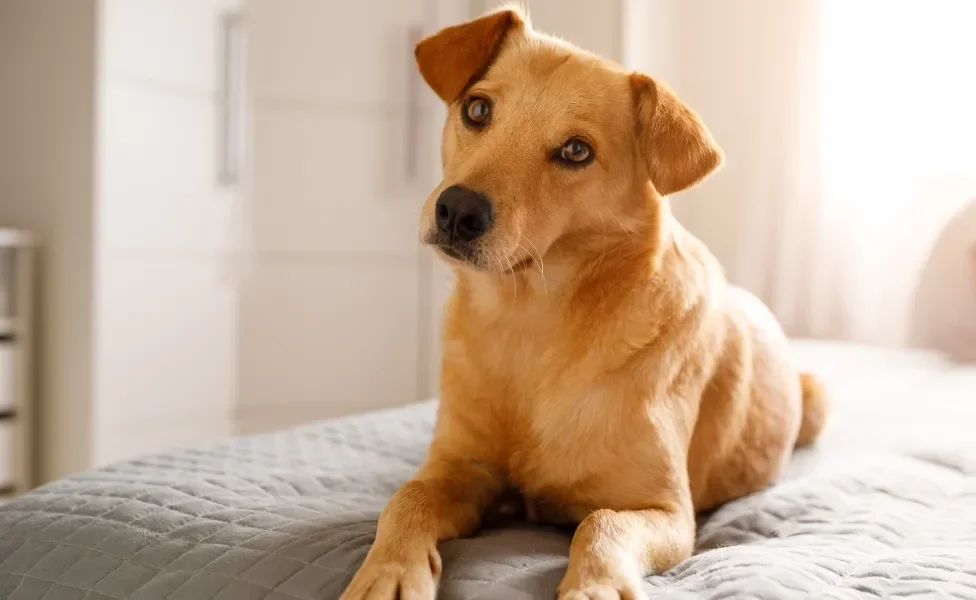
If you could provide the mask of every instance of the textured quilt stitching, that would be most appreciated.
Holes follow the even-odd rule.
[[[80,515],[73,512],[69,513],[56,512],[40,508],[34,508],[30,510],[13,510],[13,512],[22,512],[32,514],[45,514],[61,518],[72,517],[100,521],[110,521],[128,527],[142,529],[148,534],[158,536],[165,535],[169,532],[161,532],[149,529],[137,524],[137,522],[151,515],[143,516],[131,521],[127,521],[106,517],[102,515]],[[157,508],[169,509],[191,519],[207,519],[228,524],[233,524],[237,522],[213,518],[211,514],[229,510],[245,512],[250,513],[241,517],[242,519],[248,516],[263,515],[268,513],[262,513],[258,509],[249,507],[236,507],[225,505],[211,512],[198,515],[173,509],[168,506],[147,502],[146,506]],[[300,521],[314,527],[322,527],[322,523],[308,518],[287,516],[292,521]],[[127,499],[122,496],[104,496],[119,499]],[[105,515],[118,507],[105,511]],[[46,525],[45,528],[55,524],[53,522]],[[265,531],[274,531],[272,528]]]
[[[87,589],[70,584],[63,583],[55,580],[48,579],[34,575],[22,574],[17,575],[24,580],[30,579],[49,584],[49,586],[60,586],[86,593],[86,597],[93,591],[88,589]]]
[[[401,412],[229,443],[215,448],[127,463],[59,482],[0,507],[0,571],[25,570],[29,575],[12,573],[3,588],[23,591],[26,580],[49,584],[44,594],[53,599],[71,588],[98,597],[98,593],[44,578],[54,572],[33,570],[54,546],[80,548],[88,559],[104,564],[101,554],[122,562],[91,586],[122,570],[133,572],[126,584],[143,592],[164,573],[178,573],[166,588],[172,597],[190,595],[194,583],[221,592],[235,584],[296,600],[322,597],[322,590],[333,589],[359,565],[356,557],[372,537],[376,511],[362,511],[363,502],[379,507],[396,481],[409,475],[402,466],[424,455],[421,446],[429,435],[431,415]],[[724,548],[700,552],[681,568],[647,582],[662,597],[759,598],[809,595],[808,585],[824,598],[906,597],[937,585],[944,597],[976,597],[976,522],[957,521],[951,515],[976,503],[976,478],[958,473],[954,479],[897,461],[885,472],[866,470],[799,478],[738,503],[702,522],[703,538]],[[480,598],[534,596],[541,591],[534,574],[566,559],[558,548],[544,547],[536,555],[519,546],[510,558],[526,560],[525,566],[496,556],[489,564],[482,557],[498,547],[476,540],[461,542],[478,562],[453,565],[444,577],[447,582],[477,586],[469,592]],[[3,568],[3,563],[27,543],[46,544],[43,548],[31,547]],[[505,569],[497,580],[477,569]],[[79,544],[66,544],[53,538],[63,534]],[[363,449],[364,440],[379,446]],[[399,460],[382,459],[394,452]]]
[[[220,544],[215,545],[226,546],[223,553],[195,570],[181,569],[174,569],[167,566],[161,567],[140,562],[125,558],[104,550],[62,541],[57,544],[62,547],[72,547],[86,551],[86,555],[92,552],[106,555],[120,561],[159,571],[168,571],[180,573],[205,573],[210,575],[238,580],[244,583],[257,586],[268,591],[275,591],[280,584],[273,586],[268,586],[248,580],[242,578],[253,565],[238,575],[230,575],[206,570],[215,562],[223,557],[227,551],[240,547]],[[335,573],[345,573],[345,570],[305,561],[298,558],[280,555],[276,552],[256,551],[265,554],[259,562],[275,556],[300,563],[305,567],[311,567]],[[21,540],[25,543],[38,541],[31,538],[3,534],[7,537]],[[31,575],[31,578],[52,583],[62,583],[59,581],[54,581]],[[7,571],[7,574],[15,576],[25,576],[29,573],[15,573]],[[177,556],[167,564],[170,565],[181,557]],[[76,587],[67,584],[63,584],[69,587]],[[144,587],[145,583],[139,587]]]
[[[267,586],[260,583],[242,578],[247,570],[238,575],[230,575],[208,571],[203,568],[195,570],[171,569],[167,567],[160,567],[134,562],[101,550],[72,544],[62,543],[61,546],[70,546],[91,552],[98,552],[117,559],[123,562],[128,562],[159,571],[169,571],[183,573],[190,573],[191,577],[181,584],[167,595],[167,599],[192,580],[193,576],[203,573],[229,580],[224,589],[233,581],[237,581],[260,588],[266,591],[279,593],[297,600],[303,599],[277,589],[281,584],[273,586]],[[57,580],[53,580],[27,573],[7,573],[22,578],[28,578],[54,585],[59,585],[80,591],[91,592],[97,584],[118,569],[114,569],[93,584],[90,590]],[[320,565],[305,565],[333,572],[346,572],[341,569],[333,569]],[[139,585],[136,591],[151,583],[151,579]],[[206,566],[210,566],[216,559],[208,562]],[[290,576],[280,583],[283,583],[292,577]],[[299,562],[303,562],[296,559],[290,559]],[[272,552],[266,556],[273,556]]]

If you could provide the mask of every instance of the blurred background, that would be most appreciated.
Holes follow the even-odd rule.
[[[0,0],[0,281],[0,483],[0,490],[24,487],[124,458],[424,399],[436,396],[439,312],[451,278],[416,241],[419,207],[439,179],[439,132],[445,110],[415,72],[412,49],[418,38],[495,6],[486,0]],[[673,199],[675,213],[723,261],[731,280],[755,292],[771,306],[791,335],[874,345],[932,347],[964,360],[976,357],[976,3],[969,0],[601,0],[528,0],[525,4],[536,28],[660,78],[701,114],[728,156],[726,167],[708,182]]]

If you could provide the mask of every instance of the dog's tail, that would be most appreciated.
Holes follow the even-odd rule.
[[[803,446],[813,443],[821,433],[826,423],[830,406],[827,392],[822,382],[813,375],[808,373],[801,373],[799,377],[802,391],[802,420],[795,446]]]

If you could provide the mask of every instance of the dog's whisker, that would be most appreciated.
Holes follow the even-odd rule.
[[[509,266],[509,270],[512,277],[513,285],[513,308],[517,301],[517,289],[518,287],[515,273],[514,268],[510,263]]]
[[[598,264],[602,264],[604,258],[605,258],[609,244],[604,211],[601,210],[597,213],[599,214],[603,231],[604,241],[603,239],[602,249],[598,258]]]
[[[513,285],[513,307],[517,300],[517,282],[513,266],[510,260],[503,260],[499,252],[493,251],[493,255],[497,263],[499,270],[507,270],[511,273]]]
[[[535,257],[531,252],[520,244],[516,242],[516,247],[520,249],[524,253],[530,257],[533,262],[537,264]],[[510,262],[510,267],[514,273],[514,263]],[[545,285],[545,279],[544,272],[542,272],[542,277]],[[545,286],[546,292],[548,292],[547,285]]]
[[[530,239],[524,236],[520,236],[520,239],[523,239],[534,248],[537,255],[538,253],[538,259],[528,250],[519,244],[515,244],[528,254],[538,267],[540,271],[540,275],[543,281],[545,294],[548,295],[548,285],[544,270],[544,263],[542,254]]]

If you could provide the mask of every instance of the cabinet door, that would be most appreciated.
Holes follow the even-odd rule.
[[[253,144],[251,214],[254,252],[241,297],[239,380],[241,432],[263,431],[323,417],[416,401],[427,388],[429,356],[429,257],[417,239],[421,205],[439,180],[438,143],[443,107],[424,84],[414,64],[413,44],[438,27],[443,5],[460,4],[451,0],[376,0],[360,4],[322,0],[252,0],[249,9],[249,46]]]
[[[218,170],[222,108],[222,23],[229,11],[239,8],[245,0],[104,0],[99,3],[97,157],[98,182],[96,212],[99,242],[110,251],[225,253],[230,243],[240,190],[220,182]]]
[[[221,48],[229,12],[240,8],[243,0],[104,0],[99,3],[97,154],[95,333],[94,385],[97,420],[94,433],[95,461],[101,463],[174,446],[196,444],[230,435],[235,408],[236,325],[236,284],[228,275],[228,258],[242,191],[219,178],[217,152],[220,148],[224,57]]]
[[[375,0],[360,3],[319,0],[254,0],[250,7],[250,76],[253,99],[254,168],[253,226],[255,247],[263,252],[297,254],[319,253],[415,256],[417,251],[417,218],[437,165],[417,157],[430,155],[434,140],[423,132],[432,126],[436,104],[418,77],[413,62],[413,42],[429,29],[439,0]]]
[[[413,261],[376,261],[366,258],[331,262],[324,260],[307,262],[264,260],[245,287],[241,306],[242,334],[239,368],[241,405],[239,431],[248,433],[268,430],[316,419],[411,402],[417,399],[418,371],[418,281]]]

